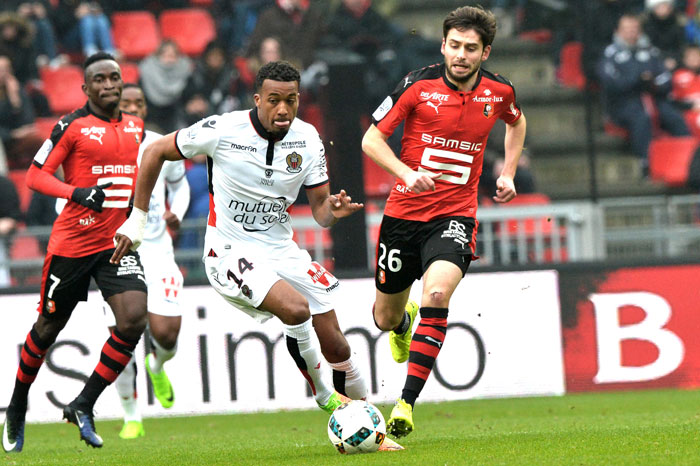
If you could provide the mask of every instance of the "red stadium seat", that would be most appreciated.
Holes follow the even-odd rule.
[[[563,45],[560,54],[560,63],[557,75],[560,81],[564,86],[571,87],[581,90],[585,87],[586,79],[583,72],[582,61],[583,44],[579,42],[569,42]]]
[[[112,28],[115,45],[122,53],[126,58],[138,60],[154,52],[160,44],[160,36],[155,16],[150,11],[132,11],[130,12],[117,12],[112,15]]]
[[[692,136],[686,136],[684,137],[663,137],[652,140],[649,151],[649,165],[651,178],[655,180],[661,181],[670,186],[680,187],[686,185],[688,177],[689,167],[696,149],[698,148],[699,140]]]
[[[58,120],[57,118],[53,117],[43,117],[35,119],[35,124],[41,138],[46,139],[50,137],[52,131]]]
[[[508,232],[512,235],[517,235],[519,230],[519,224],[522,223],[526,236],[531,237],[535,234],[536,226],[535,222],[539,222],[539,228],[542,233],[547,235],[551,234],[552,230],[551,219],[543,218],[538,219],[534,218],[528,218],[523,221],[515,220],[509,220],[507,224]],[[538,193],[532,193],[528,194],[519,194],[504,206],[517,206],[540,205],[545,205],[550,204],[551,200],[546,194]]]
[[[68,113],[84,105],[87,99],[82,90],[82,85],[84,82],[82,69],[74,65],[69,65],[58,68],[44,67],[40,68],[40,77],[43,84],[43,90],[49,102],[50,109],[54,114],[61,115]]]
[[[380,167],[367,156],[363,154],[363,170],[365,195],[369,198],[386,198],[390,192],[394,185],[395,181],[394,177]]]
[[[119,63],[122,73],[122,79],[124,83],[129,83],[138,84],[140,75],[139,69],[137,64],[130,62]]]
[[[163,38],[172,39],[178,46],[183,53],[192,56],[198,56],[203,52],[207,44],[216,37],[216,30],[214,21],[209,13],[203,9],[193,8],[191,9],[176,9],[166,10],[162,12],[159,18],[160,29]]]
[[[42,252],[37,239],[33,236],[16,236],[13,240],[10,252],[10,256],[13,260],[28,259],[40,258],[44,256]]]

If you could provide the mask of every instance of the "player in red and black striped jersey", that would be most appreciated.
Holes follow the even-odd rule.
[[[373,313],[376,324],[381,330],[391,330],[390,341],[393,357],[398,362],[408,361],[408,373],[401,397],[396,404],[387,423],[388,432],[399,437],[413,431],[413,406],[430,373],[445,337],[450,297],[465,274],[475,253],[477,192],[487,138],[496,120],[501,118],[506,124],[504,168],[496,183],[495,203],[509,202],[516,194],[513,181],[526,134],[525,119],[516,101],[514,88],[507,79],[482,69],[481,65],[489,56],[496,31],[496,22],[493,14],[478,7],[462,7],[451,12],[444,21],[442,48],[444,62],[409,73],[373,114],[373,123],[364,136],[362,149],[377,164],[396,177],[396,182],[388,198],[379,235],[375,280],[377,291]],[[423,277],[419,324],[412,337],[411,330],[419,305],[408,300],[412,282]],[[396,156],[385,141],[403,120],[405,125],[400,158]]]
[[[41,193],[69,200],[53,226],[43,270],[38,319],[27,336],[21,355],[14,391],[7,412],[3,432],[3,447],[6,452],[22,450],[24,439],[24,426],[28,392],[42,364],[47,351],[65,325],[78,302],[86,300],[90,279],[94,278],[103,296],[114,312],[117,324],[102,350],[99,362],[78,397],[63,409],[64,418],[78,426],[81,438],[90,446],[101,447],[103,442],[94,429],[93,406],[105,387],[113,382],[128,362],[146,324],[146,285],[138,254],[132,252],[116,264],[109,262],[114,250],[113,237],[119,225],[126,219],[137,170],[137,157],[144,130],[141,118],[120,112],[119,105],[123,85],[119,66],[111,55],[101,52],[87,58],[84,67],[85,80],[83,90],[88,99],[85,106],[61,118],[37,154],[27,174],[27,186]],[[52,175],[62,164],[66,182],[59,180]]]

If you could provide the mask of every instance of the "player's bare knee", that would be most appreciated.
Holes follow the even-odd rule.
[[[397,327],[400,323],[403,315],[401,313],[385,312],[379,312],[375,311],[374,317],[376,324],[381,330],[386,331],[392,330]]]
[[[324,357],[329,363],[336,363],[345,361],[349,359],[351,355],[351,351],[350,346],[345,338],[335,338],[330,343],[322,344],[321,350]]]
[[[40,316],[34,326],[34,328],[43,342],[51,344],[55,341],[59,333],[65,326],[68,320],[69,319],[47,319]]]
[[[301,299],[292,301],[284,304],[280,314],[280,318],[285,325],[297,325],[309,320],[311,316],[308,303],[303,297]]]
[[[178,334],[177,332],[163,332],[156,334],[152,332],[152,337],[157,341],[159,345],[168,350],[172,349],[176,346],[177,342]]]
[[[447,295],[444,291],[436,289],[437,290],[429,290],[425,297],[427,300],[427,307],[447,307],[448,303]]]
[[[147,319],[144,311],[143,315],[137,312],[128,313],[126,317],[117,323],[117,327],[120,332],[128,338],[135,339],[139,338],[143,333],[146,327]]]

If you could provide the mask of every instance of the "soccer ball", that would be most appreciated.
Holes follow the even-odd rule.
[[[377,451],[382,444],[386,436],[386,428],[384,419],[380,411],[372,404],[362,400],[352,400],[340,405],[331,416],[328,425],[328,435],[330,440],[339,452],[344,454],[365,453]]]

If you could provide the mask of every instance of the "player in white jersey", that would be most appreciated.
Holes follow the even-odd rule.
[[[210,210],[205,240],[204,263],[210,283],[227,302],[261,322],[275,315],[282,321],[288,349],[297,366],[309,383],[317,404],[330,413],[341,403],[338,393],[357,399],[366,397],[366,383],[352,358],[350,347],[338,324],[332,300],[339,281],[292,240],[291,218],[287,210],[294,202],[301,188],[305,187],[315,220],[323,227],[330,227],[339,219],[360,210],[364,205],[356,203],[342,190],[336,195],[330,194],[323,143],[313,126],[295,118],[299,102],[299,72],[287,62],[272,62],[262,67],[256,77],[255,109],[210,117],[155,142],[145,152],[138,176],[133,213],[115,235],[116,250],[111,261],[116,262],[130,249],[140,245],[147,216],[147,202],[163,162],[206,154],[209,173]],[[321,352],[333,370],[334,392],[328,381],[328,375],[321,363]]]
[[[167,228],[177,231],[189,205],[190,193],[185,173],[184,160],[166,162],[158,177],[148,205],[148,215],[144,231],[143,246],[138,250],[144,268],[148,289],[148,325],[151,337],[152,352],[146,356],[145,366],[152,383],[156,397],[164,408],[172,407],[174,400],[174,393],[170,382],[163,368],[163,364],[175,355],[181,322],[181,313],[179,301],[183,284],[183,277],[174,259],[173,243]],[[124,439],[132,439],[145,435],[140,411],[136,399],[136,365],[133,358],[114,383],[124,410],[124,424],[119,436]],[[145,97],[140,87],[132,84],[125,84],[120,103],[121,110],[134,114],[145,120],[147,113]],[[138,162],[140,166],[144,149],[162,136],[147,129],[139,151]],[[113,312],[105,312],[108,319],[113,316]]]

